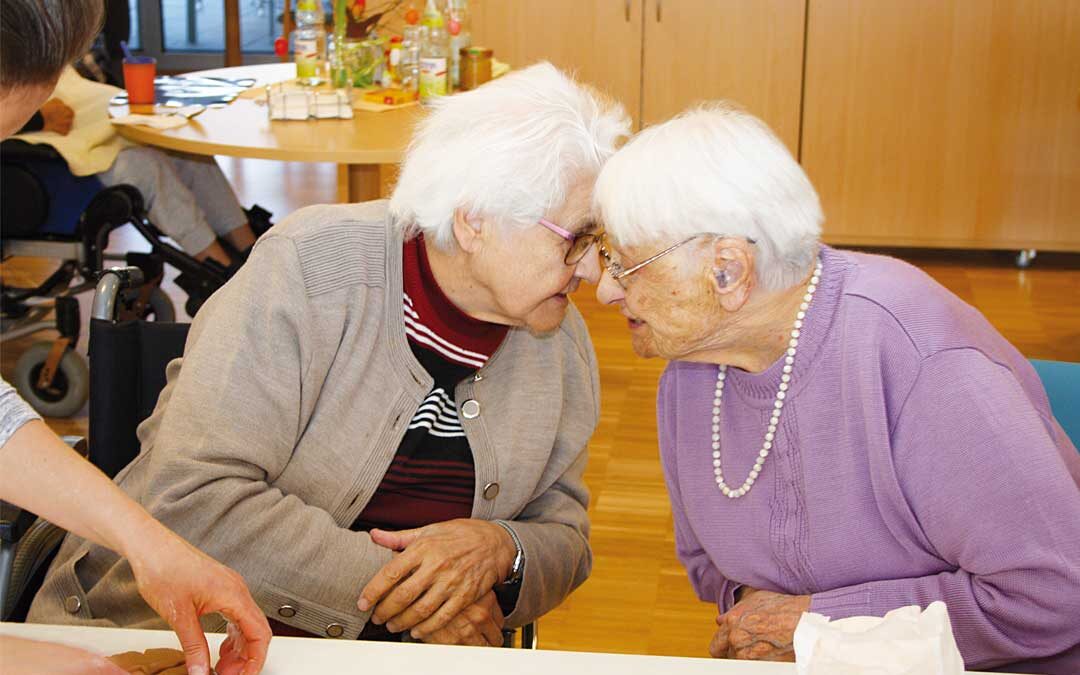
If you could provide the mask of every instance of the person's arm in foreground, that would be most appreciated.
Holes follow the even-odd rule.
[[[223,675],[239,673],[253,675],[262,669],[270,637],[269,626],[238,574],[210,558],[159,523],[96,468],[75,453],[38,419],[21,425],[0,450],[0,496],[76,534],[113,549],[129,559],[142,597],[175,629],[187,658],[189,673],[210,673],[210,653],[197,617],[218,611],[240,628],[222,644],[217,672]],[[2,649],[8,656],[31,653],[24,642],[18,650],[5,638]]]

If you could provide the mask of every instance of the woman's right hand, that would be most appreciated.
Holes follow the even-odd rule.
[[[147,602],[176,632],[187,659],[188,672],[192,675],[206,675],[211,672],[211,655],[198,618],[203,615],[217,611],[230,621],[229,635],[219,650],[220,657],[216,669],[220,675],[256,675],[264,665],[271,635],[267,620],[251,596],[240,574],[216,561],[155,521],[148,521],[149,529],[133,539],[125,549],[138,585],[139,592]]]
[[[126,672],[105,658],[80,649],[63,645],[8,636],[0,636],[0,652],[2,659],[4,673],[8,675],[38,675],[42,673],[53,675],[126,675]]]

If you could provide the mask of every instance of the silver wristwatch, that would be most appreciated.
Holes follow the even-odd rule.
[[[499,520],[492,521],[507,531],[513,540],[516,548],[516,555],[507,579],[503,581],[503,585],[515,585],[520,583],[522,579],[525,563],[525,554],[523,546],[518,536],[514,530],[506,521]]]

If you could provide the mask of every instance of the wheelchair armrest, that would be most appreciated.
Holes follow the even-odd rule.
[[[19,601],[28,590],[38,590],[28,588],[32,580],[45,561],[49,559],[62,541],[67,531],[38,517],[16,544],[3,543],[0,560],[0,620],[9,620]]]
[[[143,272],[138,267],[131,266],[127,267],[116,267],[103,271],[96,286],[92,306],[91,318],[112,322],[116,320],[116,302],[121,291],[137,288],[145,283]]]

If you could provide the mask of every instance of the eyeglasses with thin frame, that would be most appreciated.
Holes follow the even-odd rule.
[[[626,285],[625,278],[667,255],[687,243],[702,236],[714,236],[718,238],[724,238],[730,235],[718,235],[702,233],[696,234],[666,248],[638,263],[628,268],[624,268],[621,264],[612,258],[607,242],[605,234],[601,231],[598,235],[598,251],[606,270],[611,277],[625,289]],[[746,236],[745,240],[751,244],[756,244],[756,240]]]
[[[538,223],[571,243],[564,257],[564,263],[570,266],[578,264],[585,256],[594,243],[598,241],[599,233],[595,225],[589,226],[579,233],[573,233],[545,219],[540,219]]]

